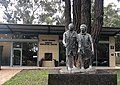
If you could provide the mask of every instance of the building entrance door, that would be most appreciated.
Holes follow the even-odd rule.
[[[13,66],[22,66],[22,48],[13,48]]]

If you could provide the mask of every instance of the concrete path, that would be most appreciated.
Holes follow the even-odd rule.
[[[46,70],[56,70],[64,68],[67,68],[65,66],[63,67],[43,67],[31,66],[12,66],[14,67],[6,66],[2,66],[1,69],[24,69],[22,70],[26,69],[24,70],[30,69],[28,70],[33,69]]]
[[[1,70],[0,71],[0,85],[1,85],[10,79],[14,76],[16,76],[14,75],[21,71],[20,69],[14,70],[16,69],[3,69]]]
[[[53,70],[64,69],[62,68],[66,69],[66,66],[54,67],[44,67],[30,66],[12,66],[14,67],[8,66],[2,66],[1,69],[10,69],[8,70],[13,69],[18,69],[19,70],[24,69],[28,70],[26,69],[34,69],[47,70]],[[116,69],[120,70],[120,66],[110,67],[104,67],[100,66],[102,67],[93,67],[96,69]]]

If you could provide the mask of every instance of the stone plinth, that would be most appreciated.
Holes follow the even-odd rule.
[[[66,74],[61,74],[57,73],[59,74],[49,74],[48,83],[48,85],[117,85],[117,75],[115,74],[104,73],[92,74],[83,74],[79,73],[75,74],[74,73]]]
[[[55,67],[54,61],[53,60],[51,61],[43,61],[42,66],[43,67]]]

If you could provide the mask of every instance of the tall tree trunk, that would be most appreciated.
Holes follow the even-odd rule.
[[[75,29],[78,33],[79,32],[79,28],[81,23],[81,0],[73,0],[73,23],[75,27]]]
[[[71,4],[70,0],[65,0],[65,30],[68,30],[68,26],[71,21]]]
[[[104,15],[103,8],[103,4],[104,0],[95,0],[94,10],[94,14],[93,25],[91,30],[91,34],[93,38],[94,45],[97,45],[99,38],[102,27],[103,23],[103,13]]]
[[[88,27],[87,32],[90,33],[91,31],[91,0],[81,0],[81,24],[86,24]]]

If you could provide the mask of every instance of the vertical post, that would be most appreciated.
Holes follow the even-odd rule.
[[[13,65],[13,42],[11,42],[11,53],[10,64],[11,68]]]
[[[0,46],[0,69],[1,71],[2,59],[2,58],[3,46]]]
[[[98,50],[96,48],[95,52],[96,50],[95,55],[96,53],[96,67],[98,64],[97,57],[98,59],[97,52]]]
[[[116,66],[115,55],[115,40],[114,36],[110,36],[109,39],[109,66],[111,67],[115,67]]]

